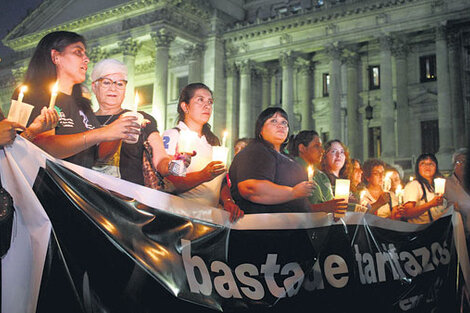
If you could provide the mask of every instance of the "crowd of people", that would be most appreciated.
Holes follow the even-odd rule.
[[[470,231],[470,219],[466,218],[470,207],[469,189],[464,184],[467,149],[458,150],[453,159],[454,171],[447,179],[445,194],[437,194],[433,180],[441,176],[437,159],[433,154],[422,154],[416,159],[414,179],[404,186],[402,170],[377,159],[359,160],[350,158],[347,146],[337,138],[323,143],[318,133],[313,130],[305,130],[290,136],[288,115],[281,107],[270,107],[261,112],[256,121],[254,137],[236,140],[234,147],[234,156],[229,169],[222,161],[213,161],[212,154],[213,147],[222,144],[209,125],[214,102],[212,91],[203,83],[192,83],[182,89],[178,103],[178,124],[160,134],[156,120],[150,115],[140,110],[141,120],[122,106],[127,87],[127,67],[121,61],[106,58],[96,64],[91,72],[92,88],[100,108],[93,112],[90,100],[82,94],[89,60],[86,54],[86,43],[83,37],[73,32],[57,31],[42,38],[35,50],[23,81],[30,88],[23,101],[34,106],[27,128],[4,119],[0,123],[0,145],[7,145],[13,141],[17,131],[22,131],[21,135],[55,157],[145,186],[148,169],[145,165],[145,155],[161,183],[153,187],[211,206],[227,210],[233,222],[248,214],[295,212],[321,212],[341,215],[348,211],[363,212],[385,218],[414,223],[429,223],[439,218],[452,205],[462,212],[466,229]],[[181,151],[178,140],[188,131],[194,132],[194,151]],[[350,180],[350,192],[348,197],[335,197],[335,187],[338,179]],[[54,108],[48,108],[51,86],[57,81],[59,91]],[[18,88],[12,96],[15,100],[19,92]]]

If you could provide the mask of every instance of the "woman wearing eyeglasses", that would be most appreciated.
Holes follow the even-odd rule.
[[[44,107],[48,107],[53,84],[58,82],[58,93],[55,104],[55,108],[59,115],[59,121],[57,127],[49,131],[27,138],[34,143],[49,153],[54,156],[85,167],[91,168],[97,159],[105,159],[112,155],[121,139],[130,139],[133,134],[139,134],[140,125],[136,123],[136,117],[130,117],[122,118],[102,128],[92,111],[90,101],[82,96],[81,85],[85,80],[89,60],[86,54],[86,46],[84,38],[76,33],[64,31],[48,33],[40,41],[34,52],[27,70],[24,82],[28,89],[23,101],[34,106],[28,124],[32,123]],[[13,100],[17,98],[18,89],[13,96]]]
[[[309,212],[307,197],[311,195],[314,189],[313,182],[308,182],[307,172],[304,168],[285,154],[284,149],[287,142],[289,127],[287,114],[283,109],[276,107],[270,107],[261,112],[256,122],[255,131],[255,139],[244,149],[235,156],[231,165],[229,172],[231,183],[231,193],[235,201],[246,214],[259,213]]]
[[[422,224],[429,223],[439,218],[445,212],[444,200],[443,195],[435,194],[434,178],[442,177],[439,172],[437,159],[434,154],[426,153],[421,155],[416,159],[415,170],[416,179],[408,183],[404,189],[405,217],[410,223]]]

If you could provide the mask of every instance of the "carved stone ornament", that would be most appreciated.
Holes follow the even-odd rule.
[[[293,40],[292,36],[286,33],[285,33],[280,36],[280,44],[282,45],[289,44],[293,42]]]
[[[204,50],[204,46],[201,44],[196,44],[185,48],[185,50],[186,58],[190,61],[196,61],[200,60],[201,57]]]
[[[338,33],[338,26],[336,24],[332,23],[330,24],[328,24],[325,28],[325,34],[328,36],[333,35]]]
[[[291,51],[286,51],[288,52],[283,52],[280,54],[279,61],[282,67],[291,67],[294,65],[295,59],[294,53]]]
[[[245,75],[251,74],[254,67],[254,63],[250,60],[244,60],[237,64],[237,65],[240,70],[240,74]]]
[[[138,45],[136,41],[132,38],[128,38],[121,42],[122,53],[125,55],[134,56],[138,55],[137,54],[138,50]]]
[[[295,63],[295,67],[298,72],[303,75],[308,75],[312,74],[313,70],[312,62],[303,58],[300,57],[296,59]]]
[[[237,65],[235,63],[231,62],[227,62],[225,65],[225,69],[226,77],[232,77],[236,75],[237,73]]]
[[[156,47],[169,47],[171,43],[175,38],[166,28],[161,28],[157,31],[151,33],[151,36],[155,43]]]
[[[88,56],[91,62],[95,63],[105,58],[106,58],[106,53],[101,47],[97,46],[92,48],[91,48],[89,52],[88,51]]]
[[[341,58],[343,49],[339,42],[336,42],[325,46],[325,53],[333,60],[337,59],[339,60]]]

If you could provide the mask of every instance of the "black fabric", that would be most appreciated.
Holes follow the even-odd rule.
[[[67,135],[81,133],[101,126],[90,108],[86,109],[87,107],[84,103],[91,107],[91,103],[84,98],[78,100],[71,96],[59,92],[55,103],[56,109],[59,114],[59,122],[55,130],[56,135]],[[97,155],[98,147],[95,145],[91,147],[65,159],[67,161],[85,167],[90,168],[94,165]],[[28,122],[29,126],[40,113],[42,108],[49,105],[50,97],[42,93],[29,94],[25,94],[24,102],[28,103],[34,106],[32,113]]]
[[[229,171],[229,175],[231,182],[231,193],[234,200],[246,214],[255,213],[305,212],[308,211],[308,204],[306,199],[299,199],[275,205],[269,205],[259,204],[246,200],[239,194],[238,187],[238,183],[250,179],[263,180],[267,180],[279,185],[289,186],[292,187],[303,181],[307,181],[308,177],[305,169],[292,159],[259,142],[253,142],[235,156]]]
[[[11,196],[2,186],[0,180],[0,257],[3,257],[9,249],[11,241],[11,237],[13,221],[14,211],[13,200]]]
[[[150,134],[158,131],[156,120],[150,115],[142,111],[139,111],[144,117],[151,122],[142,129],[143,134],[139,138],[138,142],[134,144],[128,144],[123,142],[121,146],[119,166],[121,177],[122,179],[142,185],[144,185],[144,178],[142,170],[143,163],[144,143],[144,139],[147,139]],[[101,125],[105,124],[108,125],[119,118],[120,115],[130,110],[124,110],[118,114],[112,115],[106,115],[96,116]]]

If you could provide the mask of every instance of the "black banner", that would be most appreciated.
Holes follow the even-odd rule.
[[[356,223],[337,223],[316,227],[249,229],[232,229],[226,226],[177,215],[150,207],[87,181],[66,168],[48,161],[46,169],[41,169],[35,181],[33,189],[52,222],[53,232],[51,237],[41,284],[37,312],[159,312],[163,310],[199,312],[216,311],[311,312],[453,312],[458,310],[460,293],[458,275],[458,266],[453,237],[452,215],[448,215],[428,225],[416,225],[380,219],[376,217],[354,213],[360,217]]]

